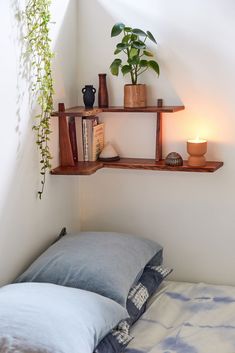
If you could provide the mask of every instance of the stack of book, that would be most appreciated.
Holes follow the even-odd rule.
[[[91,117],[69,117],[68,123],[69,127],[69,133],[72,150],[74,162],[85,161],[97,161],[98,157],[104,146],[104,123],[99,123],[98,116],[93,116]]]

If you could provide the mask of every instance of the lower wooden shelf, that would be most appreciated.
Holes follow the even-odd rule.
[[[183,166],[171,167],[166,165],[164,160],[159,161],[155,161],[154,159],[126,158],[122,158],[118,161],[110,162],[103,162],[99,161],[93,162],[78,162],[75,166],[67,167],[61,167],[61,166],[51,170],[51,174],[56,175],[89,175],[93,174],[98,170],[102,168],[108,168],[129,169],[152,170],[164,171],[202,172],[214,172],[223,166],[223,162],[213,161],[208,161],[204,167],[191,167],[187,165],[187,161],[184,161]]]

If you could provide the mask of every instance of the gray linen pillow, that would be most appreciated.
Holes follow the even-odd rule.
[[[107,232],[82,232],[76,235],[67,235],[47,249],[15,282],[47,282],[65,286],[83,289],[100,294],[114,300],[125,307],[129,290],[134,281],[140,277],[144,268],[156,253],[162,252],[162,246],[153,241],[131,235]]]

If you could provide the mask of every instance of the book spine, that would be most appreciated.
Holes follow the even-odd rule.
[[[82,117],[76,117],[75,120],[76,126],[76,130],[77,148],[78,158],[78,162],[83,162],[84,160],[83,142],[83,121]]]
[[[97,117],[95,116],[91,117],[86,119],[87,135],[88,157],[88,161],[93,161],[93,129],[96,125],[97,127]]]
[[[85,118],[83,118],[82,123],[83,142],[84,161],[88,161],[89,160],[88,153],[88,136],[87,119]]]
[[[75,118],[73,117],[69,117],[68,124],[69,130],[69,134],[71,146],[73,158],[73,159],[76,163],[78,161],[78,157],[77,144],[76,133]]]

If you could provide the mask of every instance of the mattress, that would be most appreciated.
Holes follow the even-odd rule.
[[[196,284],[180,282],[165,281],[152,299],[150,305],[145,313],[132,328],[131,335],[134,337],[127,347],[124,353],[141,353],[145,352],[156,353],[235,353],[235,287],[210,285],[202,283]]]

